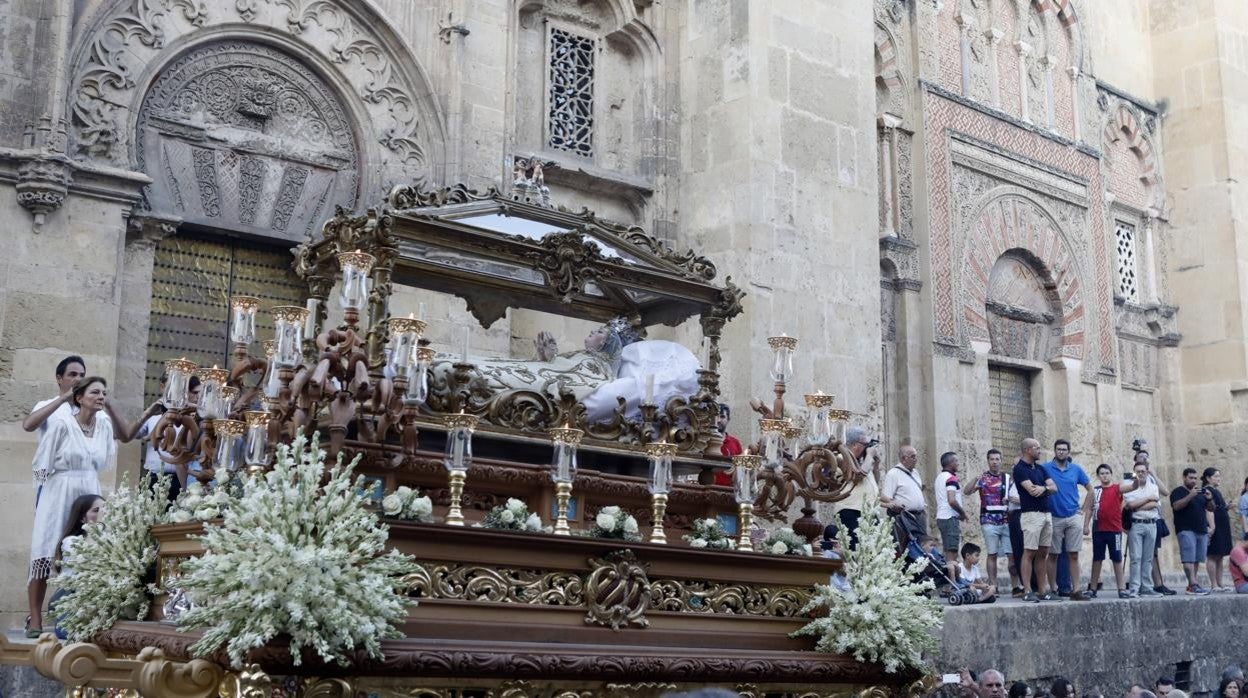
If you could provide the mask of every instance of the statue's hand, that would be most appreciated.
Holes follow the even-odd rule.
[[[551,361],[558,353],[558,347],[557,342],[552,334],[548,331],[544,330],[538,333],[537,338],[533,341],[538,359],[542,361]]]

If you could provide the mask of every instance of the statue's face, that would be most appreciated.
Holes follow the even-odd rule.
[[[587,351],[601,351],[606,341],[608,334],[605,329],[600,328],[591,332],[584,340],[584,346]]]

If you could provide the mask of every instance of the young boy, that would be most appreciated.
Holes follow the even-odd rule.
[[[981,553],[981,548],[973,543],[965,543],[960,550],[961,562],[959,566],[959,583],[970,588],[975,594],[977,603],[987,603],[994,602],[996,589],[994,584],[990,584],[983,577],[978,565]]]
[[[839,540],[837,540],[838,528],[831,524],[825,527],[822,543],[822,556],[829,559],[840,560],[844,559]],[[830,585],[836,590],[844,593],[850,591],[850,586],[843,570],[830,576]]]
[[[1112,565],[1119,598],[1132,598],[1132,593],[1123,586],[1122,537],[1124,530],[1122,515],[1124,493],[1133,491],[1137,485],[1133,480],[1122,484],[1113,482],[1113,470],[1107,463],[1097,466],[1096,474],[1099,482],[1085,503],[1084,534],[1092,536],[1093,548],[1093,560],[1087,595],[1095,598],[1100,581],[1102,565],[1108,553]]]

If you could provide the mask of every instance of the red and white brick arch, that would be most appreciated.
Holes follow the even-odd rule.
[[[1060,313],[1060,337],[1054,352],[1056,356],[1083,359],[1086,353],[1084,323],[1085,313],[1084,292],[1078,259],[1053,215],[1040,203],[1017,187],[998,187],[985,195],[967,224],[961,265],[959,269],[963,328],[967,340],[989,342],[986,306],[990,274],[996,261],[1008,252],[1020,252],[1036,266],[1036,271],[1056,298]]]
[[[1109,190],[1117,201],[1143,211],[1149,208],[1161,208],[1161,189],[1158,185],[1158,165],[1153,145],[1141,126],[1134,111],[1128,105],[1120,103],[1108,115],[1102,133],[1102,145],[1107,167]]]

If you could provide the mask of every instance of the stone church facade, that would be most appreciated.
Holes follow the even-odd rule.
[[[723,387],[738,410],[733,431],[749,435],[744,402],[768,389],[766,336],[786,332],[800,339],[794,394],[822,389],[883,436],[887,449],[914,442],[932,476],[938,453],[954,449],[976,470],[990,445],[1012,456],[1022,435],[1070,438],[1082,463],[1128,463],[1132,439],[1145,438],[1169,481],[1187,464],[1225,467],[1227,494],[1238,493],[1248,421],[1248,253],[1235,215],[1245,162],[1234,142],[1248,11],[1221,0],[836,0],[0,0],[0,219],[6,224],[0,282],[0,522],[16,534],[0,548],[0,611],[21,608],[32,502],[28,469],[34,441],[18,425],[34,401],[52,395],[52,366],[72,352],[109,380],[121,412],[137,416],[153,393],[162,361],[177,355],[224,360],[227,298],[244,292],[277,304],[299,298],[286,252],[336,209],[375,207],[394,184],[510,186],[513,158],[540,156],[556,203],[643,227],[677,246],[698,248],[747,290],[746,313],[725,332]],[[514,311],[487,329],[475,326],[473,347],[482,353],[526,353],[534,332],[553,324],[566,343],[584,326]],[[434,342],[447,345],[472,323],[458,298],[406,294],[396,304],[427,303]],[[136,475],[140,454],[126,447],[118,471]]]

